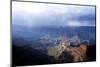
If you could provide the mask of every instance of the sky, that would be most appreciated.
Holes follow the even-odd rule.
[[[16,1],[12,2],[12,24],[17,25],[21,25],[30,27],[33,26],[95,26],[95,7],[93,6],[87,6],[71,5],[55,4],[49,4],[39,3],[23,2],[14,2]]]

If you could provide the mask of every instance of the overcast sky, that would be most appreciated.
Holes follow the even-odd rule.
[[[73,5],[69,5],[53,4],[49,4],[37,3],[21,2],[13,2],[12,5],[12,24],[18,25],[31,26],[95,26],[95,7],[91,6],[85,6]]]

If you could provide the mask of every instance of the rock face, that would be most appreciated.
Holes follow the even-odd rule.
[[[61,41],[58,46],[53,47],[49,48],[48,49],[48,54],[49,56],[53,56],[56,60],[67,62],[74,62],[85,61],[86,57],[87,45],[83,44],[79,44],[79,46],[78,47],[72,46],[71,47],[70,42],[66,41]]]
[[[60,43],[60,45],[53,47],[48,48],[48,55],[51,56],[55,57],[57,60],[58,58],[61,54],[66,48],[66,46],[65,45],[61,45]]]
[[[73,55],[73,61],[76,62],[81,61],[85,61],[86,57],[87,46],[83,44],[79,44],[81,45],[78,47],[73,47],[69,46],[68,49],[67,47],[65,51],[68,52],[72,57]]]

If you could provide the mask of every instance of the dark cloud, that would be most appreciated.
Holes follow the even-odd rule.
[[[39,4],[35,4],[36,7],[35,8],[33,4],[33,6],[28,6],[28,4],[22,4],[22,5],[17,3],[15,3],[11,6],[13,6],[13,17],[12,21],[13,19],[13,24],[25,25],[30,26],[65,26],[69,24],[73,24],[77,26],[77,25],[80,26],[95,26],[95,19],[96,21],[95,12],[95,7],[89,6],[79,6],[69,5],[71,6],[67,5],[60,5],[46,4],[47,5]],[[27,7],[22,7],[25,6]],[[36,8],[37,6],[37,10]],[[15,5],[16,4],[16,7]]]

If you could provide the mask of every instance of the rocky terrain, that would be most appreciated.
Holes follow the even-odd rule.
[[[73,57],[71,58],[72,59],[72,62],[79,62],[79,61],[85,61],[86,59],[87,44],[82,44],[80,43],[79,46],[76,45],[75,46],[71,46],[70,42],[66,42],[66,41],[64,42],[64,41],[61,41],[60,44],[58,46],[52,47],[48,49],[48,53],[49,55],[55,57],[58,60],[61,59],[61,56],[63,56],[63,59],[64,57],[67,58],[68,56],[67,55],[66,56],[63,56],[64,54],[68,54],[69,56]],[[71,60],[66,60],[66,62]],[[72,58],[73,58],[73,59]]]
[[[74,45],[68,41],[64,40],[66,41],[59,41],[59,44],[52,47],[48,47],[47,49],[47,53],[43,52],[43,50],[35,49],[30,46],[30,47],[23,45],[25,46],[15,46],[14,42],[13,44],[12,55],[13,59],[12,57],[12,62],[13,66],[21,66],[30,65],[34,65],[49,64],[64,63],[80,62],[91,61],[95,61],[96,59],[96,46],[94,45],[91,46],[83,43],[78,43],[76,46],[76,44]]]
[[[12,39],[12,64],[13,66],[17,66],[34,65],[50,64],[65,63],[82,62],[92,61],[96,61],[96,48],[95,27],[74,27],[76,28],[70,27],[47,27],[33,28],[35,27],[30,28],[22,27],[18,26],[13,28]],[[24,29],[26,30],[23,30]]]

